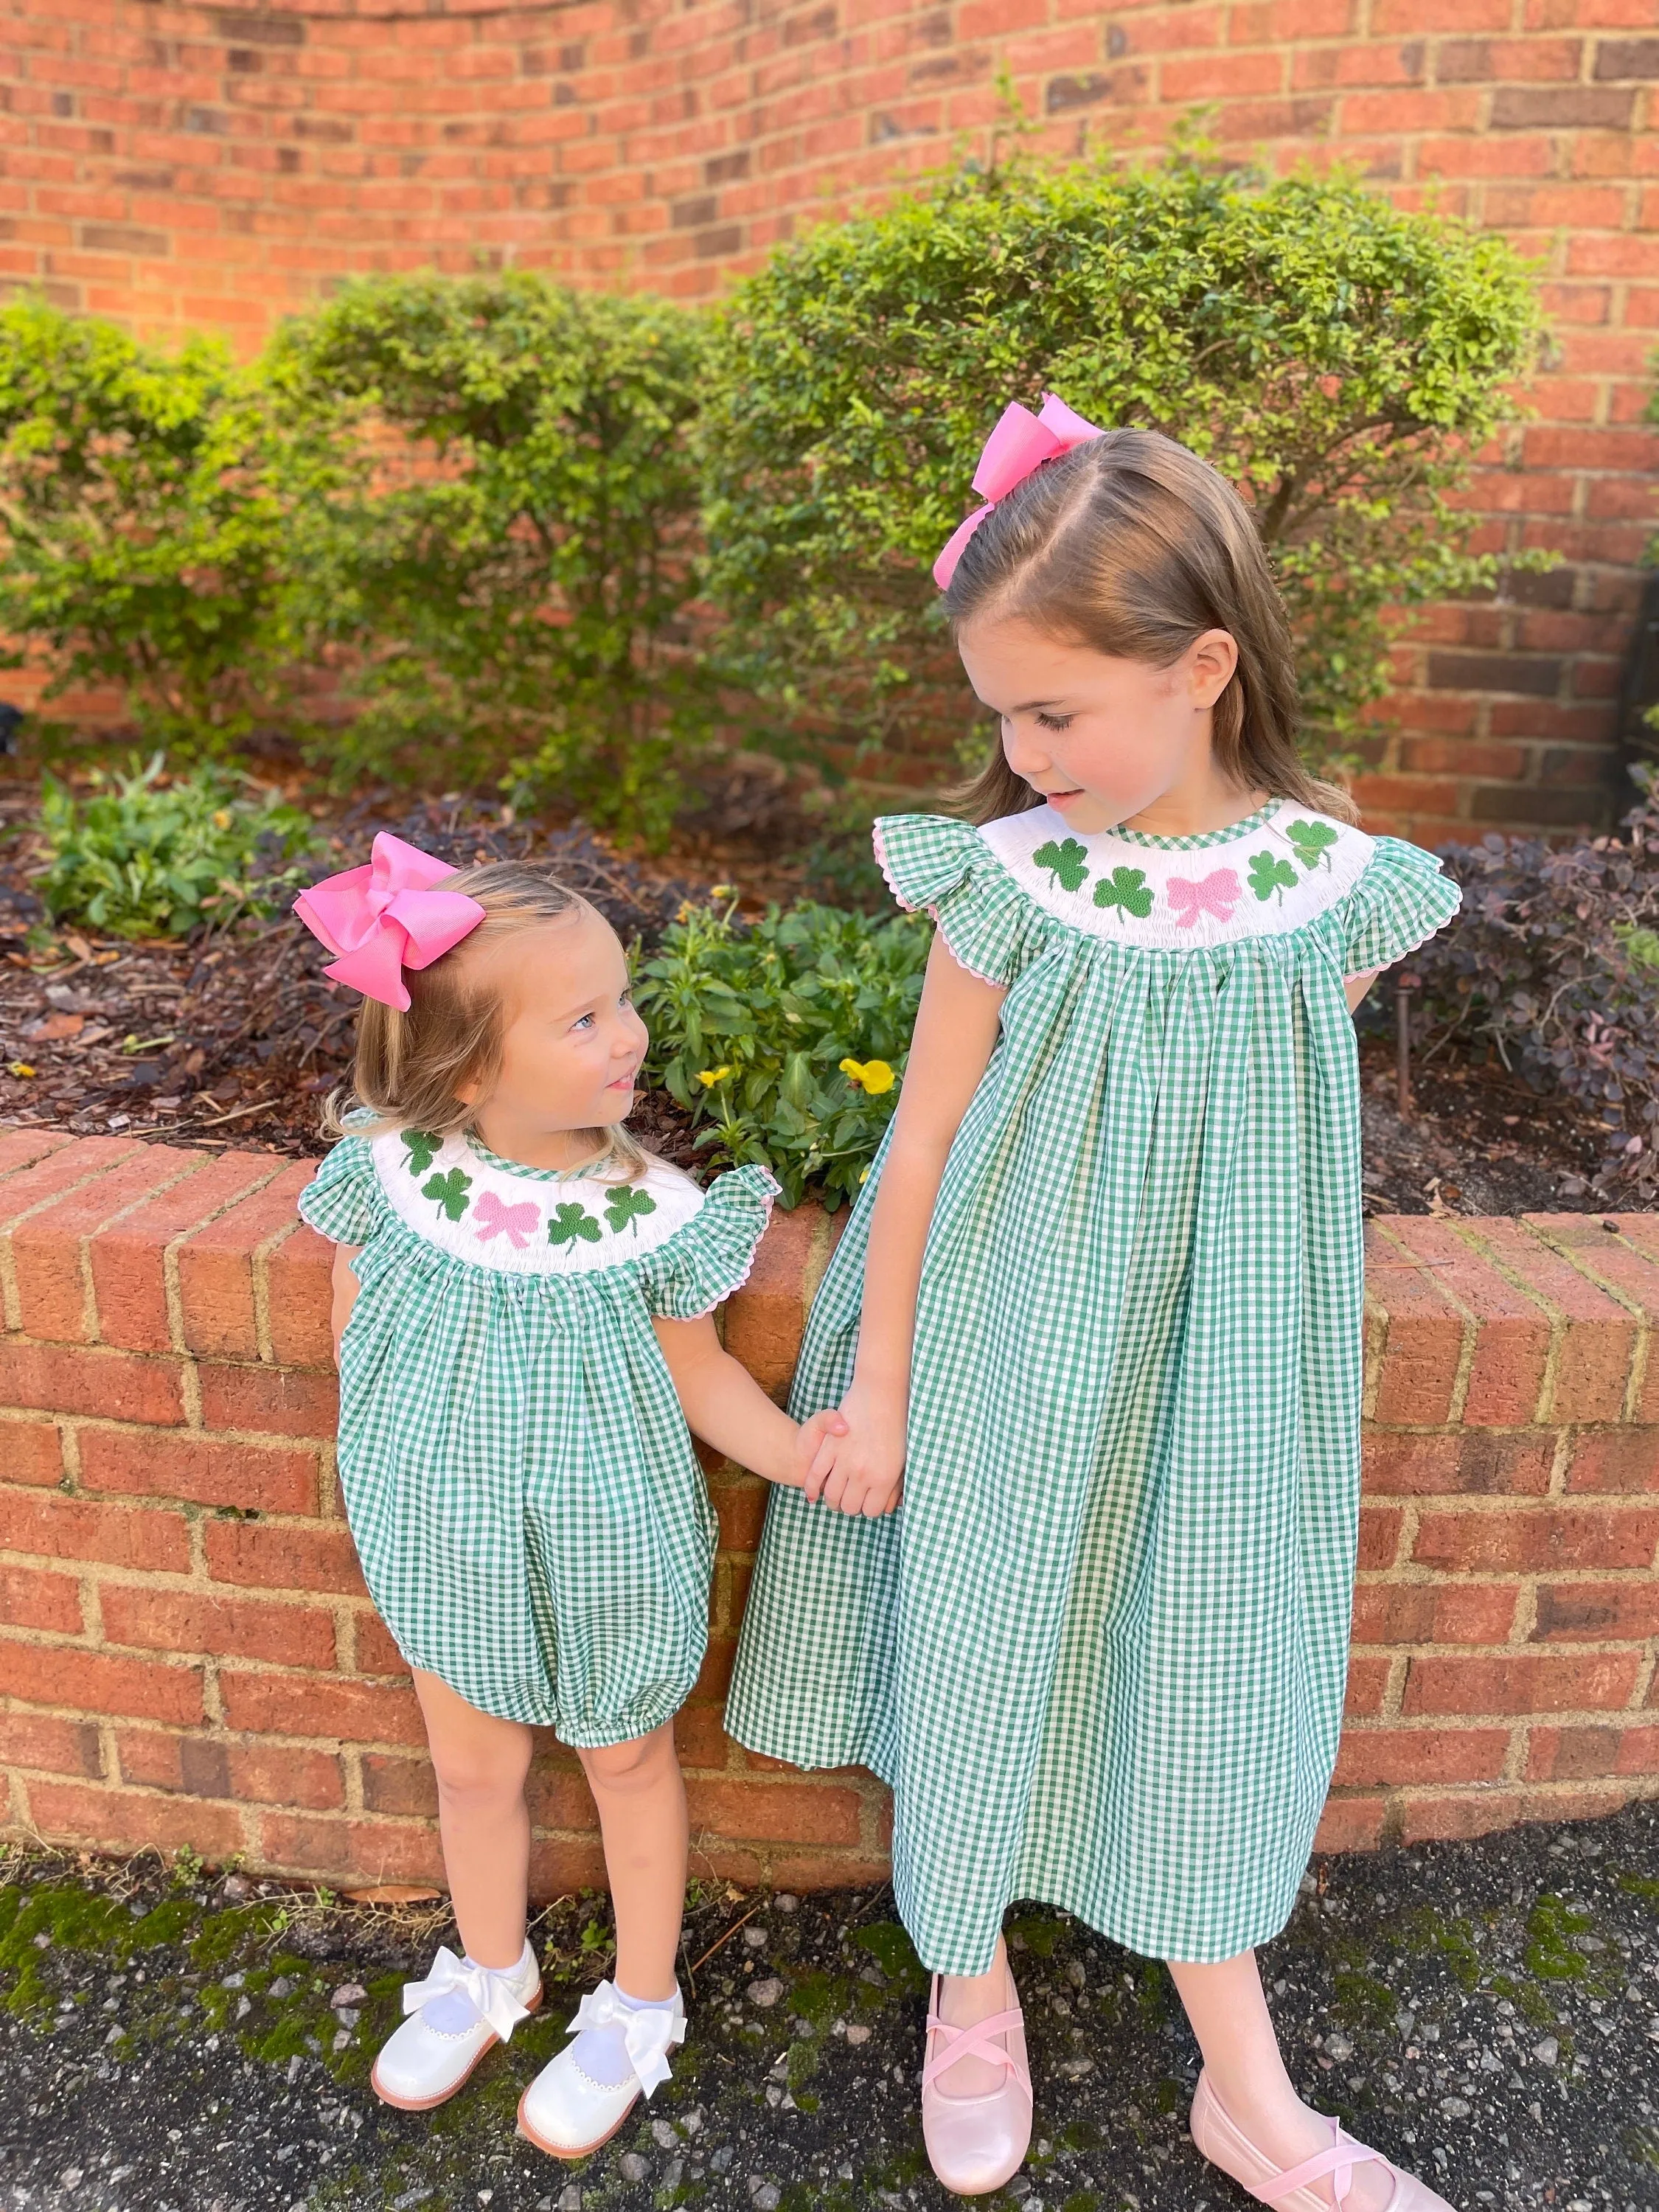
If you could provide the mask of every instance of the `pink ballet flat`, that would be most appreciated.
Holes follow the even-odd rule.
[[[933,1976],[927,2026],[927,2053],[921,2084],[921,2112],[924,2139],[933,2172],[945,2189],[963,2196],[985,2195],[1000,2188],[1020,2168],[1030,2144],[1033,2103],[1021,2008],[1017,2003],[963,2030],[946,2024],[939,2015],[939,1975]],[[952,2097],[939,2086],[940,2077],[959,2061],[971,2055],[1004,2064],[1004,2079],[997,2089],[976,2097]],[[1010,1969],[1007,1975],[1010,1996],[1018,1998]]]
[[[1282,2212],[1330,2212],[1330,2202],[1310,2185],[1329,2176],[1336,2206],[1342,2206],[1349,2195],[1352,2167],[1362,2163],[1379,2164],[1390,2177],[1393,2187],[1383,2212],[1452,2212],[1452,2207],[1418,2179],[1394,2166],[1382,2154],[1346,2134],[1335,2119],[1326,2117],[1332,2133],[1331,2147],[1289,2168],[1279,2169],[1238,2128],[1209,2084],[1206,2075],[1200,2073],[1189,2119],[1191,2138],[1201,2154],[1238,2182],[1253,2197]]]

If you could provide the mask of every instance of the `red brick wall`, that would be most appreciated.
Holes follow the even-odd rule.
[[[1659,139],[1652,129],[1659,30],[1652,0],[1246,0],[1093,6],[1062,0],[538,0],[514,8],[484,0],[307,0],[222,9],[135,0],[12,0],[0,45],[0,279],[43,283],[56,300],[155,331],[214,325],[248,345],[347,271],[422,266],[547,265],[574,279],[705,296],[803,222],[867,202],[960,148],[984,149],[997,113],[996,71],[1005,65],[1051,149],[1155,143],[1196,103],[1216,103],[1215,135],[1274,164],[1344,158],[1410,206],[1427,200],[1503,230],[1539,263],[1556,335],[1526,422],[1489,457],[1472,496],[1487,547],[1552,547],[1565,565],[1504,604],[1440,609],[1399,653],[1396,717],[1359,789],[1373,821],[1431,842],[1510,824],[1565,826],[1606,809],[1619,786],[1609,744],[1641,550],[1653,525],[1656,438],[1640,424],[1659,310]]]
[[[331,1445],[335,1400],[326,1323],[328,1250],[293,1214],[309,1169],[262,1154],[209,1154],[17,1130],[0,1138],[0,1769],[14,1829],[115,1849],[155,1844],[341,1883],[440,1878],[430,1776],[408,1677],[366,1596],[338,1508]],[[1659,1217],[1636,1216],[1611,1235],[1594,1218],[1384,1222],[1372,1231],[1365,1493],[1348,1729],[1322,1838],[1333,1849],[1593,1814],[1659,1788]],[[723,1530],[708,1668],[678,1726],[700,1869],[806,1885],[866,1880],[884,1864],[885,1796],[862,1774],[805,1777],[744,1753],[722,1734],[720,1707],[763,1505],[762,1485],[727,1467],[711,1475]],[[806,1300],[832,1243],[831,1224],[806,1209],[775,1220],[750,1283],[726,1308],[727,1341],[770,1389],[788,1378]],[[535,1769],[536,1886],[547,1892],[601,1878],[590,1802],[574,1760],[549,1742]]]

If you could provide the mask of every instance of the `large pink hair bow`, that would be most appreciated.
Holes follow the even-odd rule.
[[[485,916],[484,906],[465,894],[433,888],[455,870],[388,832],[374,839],[371,864],[327,877],[296,896],[293,911],[337,958],[324,974],[387,1006],[406,1012],[411,1004],[402,970],[426,969],[470,933]]]
[[[995,505],[1043,462],[1104,434],[1049,392],[1036,416],[1018,403],[1009,404],[982,448],[972,484],[986,503],[967,516],[951,537],[933,563],[933,574],[940,591],[947,590],[966,544]]]

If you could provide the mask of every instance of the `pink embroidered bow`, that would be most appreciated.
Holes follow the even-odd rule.
[[[1236,872],[1224,867],[1197,881],[1172,877],[1166,886],[1169,902],[1176,915],[1178,927],[1194,927],[1202,913],[1224,922],[1231,919],[1232,909],[1243,894]]]
[[[486,1188],[480,1195],[474,1208],[475,1235],[479,1242],[487,1242],[498,1234],[505,1234],[515,1250],[526,1249],[540,1223],[540,1209],[532,1200],[505,1205],[495,1191]]]
[[[964,547],[994,506],[1043,462],[1103,434],[1049,392],[1036,416],[1016,402],[1006,407],[982,449],[972,483],[986,503],[967,516],[953,533],[934,562],[933,574],[940,591],[947,590]]]
[[[483,905],[464,894],[433,889],[455,870],[388,832],[374,839],[371,864],[327,877],[299,894],[293,903],[296,915],[337,958],[324,974],[401,1012],[411,1003],[401,971],[428,967],[475,928],[485,915]]]

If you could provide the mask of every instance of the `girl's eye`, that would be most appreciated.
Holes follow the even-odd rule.
[[[594,1024],[595,1016],[590,1012],[578,1018],[572,1025],[574,1030],[580,1030],[586,1028],[590,1028]]]
[[[1073,717],[1069,715],[1062,716],[1052,716],[1039,710],[1035,718],[1040,726],[1053,731],[1062,731],[1068,727]]]

